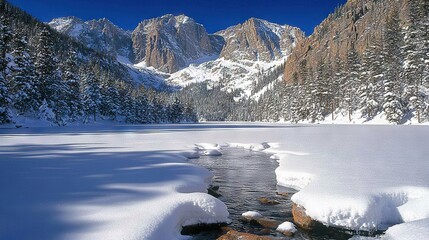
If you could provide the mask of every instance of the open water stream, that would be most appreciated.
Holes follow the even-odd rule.
[[[300,229],[293,237],[286,237],[274,230],[268,231],[262,227],[247,223],[242,221],[242,213],[249,211],[259,211],[264,217],[282,222],[287,221],[293,221],[291,210],[292,206],[292,202],[290,198],[296,191],[292,189],[284,188],[277,185],[276,177],[274,172],[278,165],[276,160],[270,159],[270,155],[262,152],[251,151],[239,148],[223,148],[223,156],[203,156],[198,159],[192,159],[191,162],[195,164],[206,168],[214,173],[213,186],[220,186],[217,192],[222,195],[218,198],[227,205],[230,216],[231,222],[228,227],[241,232],[246,232],[261,235],[268,235],[275,238],[286,239],[313,239],[317,240],[338,239],[349,239],[351,235],[336,231],[327,229],[322,231],[313,231],[311,232]],[[206,239],[215,239],[222,234],[220,231],[213,230],[213,231],[202,232],[193,236],[193,240]],[[271,199],[279,202],[279,204],[273,205],[265,205],[258,202],[261,197]]]

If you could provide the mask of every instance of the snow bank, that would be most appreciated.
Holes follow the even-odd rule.
[[[429,239],[429,218],[424,219],[397,225],[389,228],[381,239],[386,240],[408,240],[425,239]]]
[[[429,129],[425,127],[397,127],[377,126],[359,127],[343,126],[333,127],[324,126],[319,128],[312,128],[313,133],[303,131],[293,140],[288,142],[287,149],[292,151],[278,151],[280,165],[276,172],[279,184],[301,190],[292,197],[292,201],[305,208],[308,215],[326,225],[356,230],[368,230],[384,229],[395,224],[422,219],[429,217],[429,166],[427,159],[429,152],[425,139]]]

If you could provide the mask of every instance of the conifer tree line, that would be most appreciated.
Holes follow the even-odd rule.
[[[114,60],[112,56],[107,56],[89,49],[65,36],[57,33],[19,9],[2,0],[0,1],[0,123],[9,123],[20,117],[26,117],[46,120],[58,125],[65,125],[71,122],[87,122],[96,121],[101,118],[122,121],[129,123],[160,123],[190,121],[196,120],[193,110],[181,103],[178,98],[168,93],[157,92],[134,84],[126,69]]]

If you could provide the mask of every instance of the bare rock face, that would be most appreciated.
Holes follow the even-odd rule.
[[[126,61],[132,61],[134,57],[133,55],[132,46],[131,33],[128,32],[118,27],[105,18],[97,20],[84,21],[75,17],[65,17],[63,18],[57,18],[48,23],[51,27],[59,32],[70,36],[86,46],[99,52],[111,55],[115,57],[128,59]]]
[[[288,55],[294,47],[297,40],[304,38],[304,33],[297,28],[285,25],[284,26],[272,23],[260,19],[252,18],[241,24],[234,26],[216,33],[216,34],[224,37],[226,43],[221,53],[220,57],[230,60],[242,60],[263,61],[268,62],[274,60],[279,59]]]
[[[294,203],[293,203],[292,207],[292,211],[294,222],[297,225],[302,228],[307,230],[311,230],[315,228],[316,225],[317,227],[317,222],[310,217],[305,213],[306,209],[302,207]]]
[[[337,67],[334,63],[339,60],[346,63],[348,53],[353,47],[359,56],[363,55],[364,50],[376,41],[383,41],[383,31],[389,18],[396,12],[402,25],[407,17],[407,4],[408,0],[349,0],[346,4],[331,14],[319,25],[314,29],[314,33],[306,39],[301,39],[286,62],[284,78],[288,82],[296,81],[301,82],[303,79],[300,68],[315,69],[321,63],[327,63],[333,67],[334,72]]]
[[[152,66],[162,71],[172,73],[188,65],[198,59],[206,56],[219,54],[220,45],[222,45],[222,40],[216,37],[209,37],[205,29],[202,25],[197,23],[192,19],[183,15],[176,16],[172,15],[166,15],[161,17],[143,21],[137,27],[132,34],[134,54],[135,52],[136,62],[146,61],[147,66]]]

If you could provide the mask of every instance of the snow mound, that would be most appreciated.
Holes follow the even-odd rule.
[[[288,232],[295,233],[297,230],[294,224],[291,222],[285,221],[287,222],[284,222],[277,227],[276,231],[281,232]]]
[[[263,217],[263,215],[256,211],[248,211],[244,213],[243,212],[242,217],[252,219],[259,219]]]
[[[223,154],[218,150],[214,149],[211,149],[203,151],[203,155],[208,156],[220,156]]]

